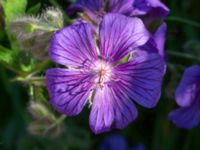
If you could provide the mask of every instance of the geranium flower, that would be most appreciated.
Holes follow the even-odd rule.
[[[176,103],[181,107],[171,112],[168,117],[177,127],[189,129],[194,127],[198,125],[200,121],[200,66],[193,66],[188,68],[187,68],[184,73],[180,83],[177,89],[176,90]]]
[[[162,81],[163,75],[164,75],[165,65],[163,58],[157,53],[148,53],[145,51],[138,50],[138,48],[146,43],[149,38],[149,34],[141,20],[137,18],[132,18],[117,14],[108,14],[104,16],[99,28],[98,37],[95,36],[92,25],[86,23],[73,25],[56,32],[50,44],[49,53],[50,57],[57,63],[66,66],[66,68],[59,68],[51,69],[46,72],[46,83],[50,98],[50,102],[57,111],[68,116],[74,116],[79,114],[88,101],[91,106],[91,111],[89,120],[90,126],[94,133],[101,133],[116,128],[120,129],[125,127],[137,117],[137,110],[132,100],[145,107],[150,108],[155,107],[160,97]],[[120,63],[123,58],[131,54],[132,54],[128,61],[123,63]]]
[[[161,0],[78,0],[76,3],[72,4],[68,10],[69,13],[73,13],[79,11],[81,11],[86,12],[81,16],[85,19],[91,22],[96,24],[100,23],[102,16],[107,13],[117,13],[122,14],[128,16],[140,16],[144,19],[145,23],[150,24],[151,21],[156,20],[163,19],[168,15],[169,11],[169,10],[164,4],[159,1]]]

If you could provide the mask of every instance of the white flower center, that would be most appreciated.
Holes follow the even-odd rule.
[[[92,68],[92,70],[93,70],[95,74],[95,78],[94,83],[98,86],[102,88],[106,82],[110,81],[112,76],[112,66],[108,63],[101,60],[99,60],[95,62]]]

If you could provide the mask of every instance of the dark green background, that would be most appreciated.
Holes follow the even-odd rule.
[[[0,65],[0,149],[5,150],[54,150],[81,149],[90,150],[98,149],[100,143],[103,138],[114,133],[118,133],[124,136],[127,140],[130,147],[138,143],[142,143],[146,146],[147,150],[200,150],[200,127],[196,127],[190,130],[177,129],[172,123],[167,120],[168,113],[173,109],[177,107],[174,100],[174,91],[178,83],[185,68],[194,64],[199,65],[200,61],[200,0],[165,0],[164,3],[171,9],[170,14],[166,21],[168,25],[168,35],[166,45],[166,51],[168,55],[168,67],[164,82],[162,95],[159,104],[153,109],[145,109],[139,106],[139,115],[136,121],[123,130],[116,130],[106,133],[98,135],[94,135],[89,128],[88,122],[89,110],[86,108],[79,116],[65,119],[65,129],[63,133],[60,137],[53,138],[33,136],[28,133],[26,129],[28,124],[31,120],[31,116],[27,111],[27,107],[29,99],[27,87],[20,83],[10,81],[15,77],[15,73],[5,68],[4,65]],[[40,9],[34,11],[41,12],[42,8],[46,8],[47,6],[58,5],[65,11],[70,2],[66,0],[29,0],[28,3],[27,10],[39,3],[41,4]],[[0,36],[0,45],[10,48],[11,46],[2,26],[1,25]]]

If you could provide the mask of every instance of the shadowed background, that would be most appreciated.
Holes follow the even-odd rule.
[[[31,104],[29,102],[30,98],[28,94],[30,91],[24,83],[12,81],[16,76],[15,72],[11,71],[4,63],[0,63],[0,136],[0,149],[5,150],[80,150],[90,150],[99,149],[101,143],[104,138],[115,133],[122,135],[127,141],[130,148],[139,143],[144,144],[147,150],[200,150],[200,145],[199,141],[200,137],[200,127],[196,127],[190,130],[177,129],[167,118],[168,113],[177,106],[174,100],[174,91],[180,80],[182,74],[185,68],[194,64],[200,65],[200,0],[172,0],[162,0],[170,9],[170,14],[166,21],[168,26],[168,35],[166,43],[166,49],[168,64],[167,72],[164,79],[162,96],[157,106],[153,109],[144,109],[138,105],[139,111],[139,115],[136,121],[123,130],[116,130],[98,135],[94,135],[90,130],[88,121],[89,111],[86,107],[79,116],[66,118],[60,128],[62,128],[62,133],[56,136],[37,136],[30,133],[27,128],[31,121],[32,117],[26,108]],[[27,2],[26,13],[33,15],[41,13],[43,9],[49,6],[53,6],[60,7],[65,12],[70,3],[70,0],[32,0]],[[13,38],[7,36],[6,31],[7,29],[6,24],[3,20],[4,15],[0,13],[0,57],[8,58],[1,53],[4,48],[11,48],[15,47],[15,43],[9,40]],[[30,60],[26,60],[23,54],[20,54],[17,59],[25,64]],[[65,15],[65,23],[69,24],[69,18]],[[47,95],[46,91],[38,89],[42,94]],[[57,117],[61,115],[53,111],[53,112]],[[15,2],[21,3],[21,0],[15,0]],[[13,9],[19,10],[13,5]],[[44,74],[44,69],[40,74]]]

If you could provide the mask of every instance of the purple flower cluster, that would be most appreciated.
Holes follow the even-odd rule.
[[[80,0],[70,7],[70,11],[82,10],[84,14],[82,15],[85,20],[62,29],[56,32],[53,37],[49,49],[49,56],[58,64],[66,67],[62,68],[49,69],[46,73],[46,84],[50,97],[50,102],[57,111],[68,116],[73,116],[78,115],[83,109],[88,102],[91,109],[89,120],[90,126],[95,134],[108,131],[115,128],[120,129],[125,127],[136,119],[138,113],[136,108],[134,102],[139,104],[144,107],[149,108],[155,107],[160,97],[162,82],[166,67],[164,48],[166,28],[166,24],[162,23],[155,32],[149,33],[147,20],[164,19],[169,11],[167,7],[162,4],[159,0]]]
[[[186,69],[184,73],[180,83],[176,91],[176,100],[177,104],[182,108],[179,108],[171,112],[168,117],[169,117],[170,120],[179,127],[188,129],[192,128],[196,126],[200,123],[200,66],[193,66],[187,69]]]

